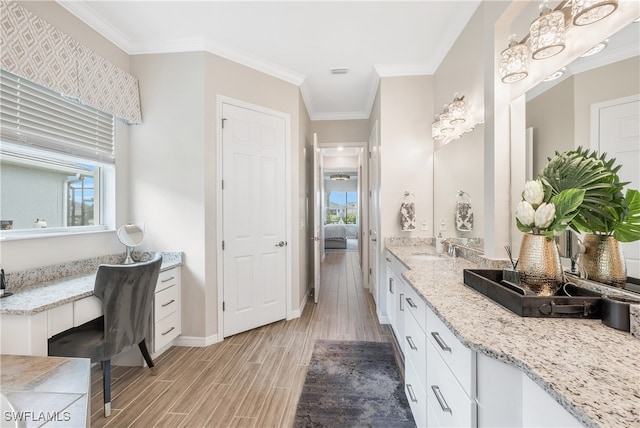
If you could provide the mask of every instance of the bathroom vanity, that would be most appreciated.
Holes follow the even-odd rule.
[[[71,328],[76,327],[101,316],[102,312],[101,302],[93,294],[97,265],[90,272],[59,277],[55,279],[18,288],[12,289],[13,295],[0,300],[1,339],[1,354],[47,356],[48,339],[55,335]],[[163,253],[163,262],[155,290],[150,349],[153,356],[160,355],[181,332],[181,308],[180,267],[182,263],[182,253]],[[51,271],[60,268],[53,266],[40,269],[42,278],[53,275]],[[81,270],[87,270],[86,261],[82,261],[78,264],[83,266]],[[19,275],[25,277],[33,273],[29,272]],[[64,267],[73,272],[74,268]]]
[[[463,283],[463,269],[478,269],[479,265],[463,258],[436,255],[434,247],[387,241],[386,256],[392,285],[391,290],[401,290],[404,311],[400,311],[400,293],[398,293],[396,312],[390,320],[405,361],[405,390],[418,426],[544,426],[633,427],[640,426],[640,374],[637,358],[640,353],[640,341],[630,334],[607,327],[598,319],[527,318],[516,315]]]

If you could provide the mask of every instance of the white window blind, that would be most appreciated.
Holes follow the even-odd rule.
[[[114,121],[113,116],[90,107],[73,102],[37,84],[2,70],[0,76],[0,135],[3,141],[65,154],[106,163],[114,163]]]

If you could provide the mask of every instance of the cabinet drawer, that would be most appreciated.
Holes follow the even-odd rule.
[[[418,380],[419,379],[411,362],[407,361],[405,368],[405,394],[410,405],[413,417],[417,427],[427,427],[427,396],[422,386]]]
[[[173,312],[173,313],[155,323],[154,328],[154,349],[156,352],[170,342],[180,334],[181,330],[180,312]]]
[[[475,389],[475,353],[463,345],[436,315],[431,309],[427,309],[427,335],[428,341],[432,343],[436,352],[438,353],[444,362],[455,375],[458,381],[469,397],[473,397],[473,393]]]
[[[385,253],[385,259],[387,263],[387,267],[388,266],[399,276],[404,272],[407,270],[406,266],[396,257],[387,250]]]
[[[100,317],[103,313],[101,300],[95,296],[90,296],[74,302],[73,326],[76,327],[92,320]]]
[[[173,312],[177,311],[180,304],[179,287],[177,286],[173,286],[156,293],[154,300],[154,320],[158,321],[164,318]]]
[[[426,320],[425,315],[426,305],[424,301],[413,288],[410,284],[406,284],[404,292],[405,292],[405,306],[404,304],[405,313],[407,312],[413,315],[421,329],[426,332],[425,324]]]
[[[73,303],[71,302],[48,310],[48,336],[49,338],[73,327]]]
[[[178,270],[177,268],[173,268],[159,273],[155,291],[156,293],[172,286],[177,285],[179,279]]]
[[[428,381],[426,389],[427,399],[428,403],[430,404],[440,426],[445,427],[472,427],[476,425],[476,409],[475,400],[470,399],[467,394],[456,380],[454,375],[449,369],[440,356],[431,341],[427,341],[427,365],[428,369],[427,376]]]
[[[411,314],[406,313],[405,318],[403,346],[405,361],[411,361],[412,364],[416,372],[417,378],[423,388],[426,386],[427,361],[426,360],[426,341],[425,334],[419,326],[417,322]]]

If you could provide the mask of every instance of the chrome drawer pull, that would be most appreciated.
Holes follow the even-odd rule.
[[[451,348],[446,345],[446,344],[440,336],[438,332],[431,332],[431,334],[434,338],[443,351],[445,351],[452,352]]]
[[[162,337],[163,336],[168,334],[175,329],[175,327],[171,327],[170,329],[165,332],[161,333]]]
[[[171,304],[175,302],[175,299],[174,299],[170,300],[170,301],[166,303],[161,305],[163,307],[169,306]]]
[[[412,350],[416,350],[417,351],[418,349],[413,341],[411,336],[406,336],[406,339],[409,345]]]
[[[393,288],[393,284],[394,280],[393,278],[389,278],[389,292],[393,294],[394,293]]]
[[[166,279],[162,279],[161,282],[163,283],[171,281],[175,279],[175,278],[176,277],[172,276]]]
[[[431,386],[431,387],[434,393],[439,404],[443,411],[452,414],[452,410],[448,405],[441,392],[438,386],[434,385]]]
[[[413,302],[411,298],[407,297],[406,300],[410,307],[415,308],[417,308],[417,305]]]
[[[385,258],[387,262],[391,262],[391,259],[386,257]]]
[[[404,311],[404,294],[400,294],[400,306],[399,304],[400,308],[400,311]]]
[[[407,384],[406,387],[411,401],[415,403],[418,403],[418,401],[416,397],[412,387],[411,384]]]

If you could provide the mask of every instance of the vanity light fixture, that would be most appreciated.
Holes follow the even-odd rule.
[[[512,34],[509,38],[509,47],[502,51],[500,63],[501,79],[503,83],[512,83],[523,79],[528,76],[528,72],[530,53],[528,46],[522,42],[519,43],[516,39],[516,35]]]
[[[450,123],[454,125],[464,123],[466,119],[466,108],[464,100],[464,95],[460,97],[455,93],[453,102],[448,105],[448,109],[450,116]]]
[[[438,140],[442,140],[445,136],[442,134],[441,129],[441,125],[439,119],[439,115],[436,115],[435,121],[432,124],[432,138],[437,141]]]
[[[618,8],[618,0],[572,0],[571,5],[573,24],[579,26],[588,25],[597,22],[613,13]]]
[[[541,11],[540,16],[530,24],[530,32],[529,41],[533,59],[539,60],[549,58],[561,52],[565,47],[565,24],[564,13],[560,10],[552,10],[548,4],[548,0],[546,0],[540,5]]]
[[[350,179],[350,175],[343,173],[336,173],[330,175],[330,179],[334,181],[345,181]]]

